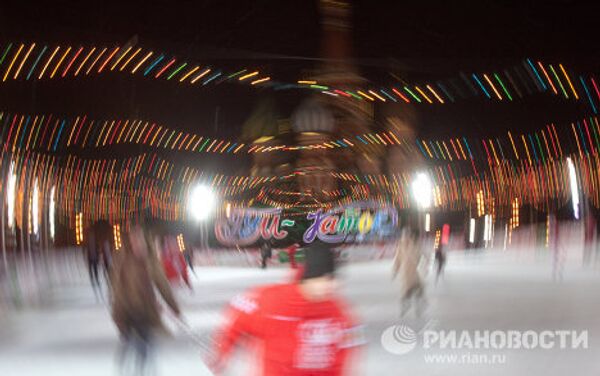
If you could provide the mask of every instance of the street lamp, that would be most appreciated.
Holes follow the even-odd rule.
[[[413,195],[418,205],[422,209],[426,209],[430,208],[432,202],[433,188],[431,181],[428,175],[422,172],[418,172],[412,184]]]
[[[469,243],[472,244],[475,242],[475,230],[476,222],[474,218],[470,218],[469,235]]]
[[[31,212],[32,226],[33,234],[37,236],[39,228],[39,195],[38,180],[36,179],[34,183],[32,198],[32,205]]]
[[[55,186],[52,186],[50,193],[49,214],[50,236],[53,241],[55,237],[55,215],[56,209]]]
[[[579,219],[579,192],[577,180],[576,171],[572,160],[569,156],[567,159],[567,163],[569,175],[571,193],[572,197],[572,203],[574,215],[575,219]]]
[[[16,189],[16,185],[17,179],[16,175],[14,171],[14,162],[11,162],[9,171],[9,175],[7,189],[6,193],[7,205],[7,211],[8,225],[11,230],[14,228],[15,220],[15,211]]]
[[[208,219],[213,212],[216,206],[217,198],[215,193],[210,187],[203,185],[198,185],[190,191],[187,203],[187,209],[190,216],[199,222]]]
[[[426,210],[430,208],[432,204],[433,192],[433,186],[429,177],[426,173],[422,172],[416,173],[416,175],[412,183],[412,192],[415,200],[419,209]],[[430,232],[430,223],[431,219],[429,213],[426,213],[425,220],[425,232]],[[421,222],[423,218],[421,213],[419,213],[419,222]]]

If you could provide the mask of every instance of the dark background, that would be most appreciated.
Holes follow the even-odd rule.
[[[95,2],[84,1],[4,2],[0,5],[0,46],[10,42],[70,45],[118,45],[137,35],[139,45],[171,54],[179,59],[227,69],[257,69],[279,80],[293,82],[312,69],[320,59],[320,30],[316,0],[254,1],[199,0],[195,1]],[[353,58],[363,75],[375,86],[395,83],[390,71],[411,82],[457,77],[459,72],[495,71],[516,64],[528,57],[566,66],[579,73],[597,73],[600,59],[597,28],[600,6],[595,2],[559,0],[535,1],[361,1],[353,1]],[[77,116],[84,113],[93,118],[142,118],[207,136],[237,140],[241,127],[257,100],[267,95],[275,97],[282,114],[287,117],[306,93],[298,91],[275,91],[227,83],[194,87],[124,75],[111,75],[39,82],[7,82],[0,85],[0,103],[3,111]],[[442,106],[417,106],[419,134],[426,137],[497,136],[511,130],[522,132],[536,130],[550,122],[562,126],[590,113],[584,101],[570,102],[543,93],[508,103],[473,99]],[[194,155],[190,161],[226,171],[241,167],[206,155]]]

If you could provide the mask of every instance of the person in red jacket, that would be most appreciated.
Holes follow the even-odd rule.
[[[297,268],[296,257],[297,250],[298,250],[300,246],[298,243],[295,243],[290,246],[287,249],[290,266],[293,270]]]
[[[165,238],[164,247],[162,253],[162,261],[165,274],[170,283],[176,285],[180,284],[182,280],[190,289],[192,288],[187,271],[187,264],[184,257],[177,244],[176,238],[170,236]]]
[[[302,279],[298,282],[260,287],[234,298],[228,307],[225,327],[217,339],[217,346],[214,359],[208,365],[217,375],[222,371],[234,346],[243,339],[252,341],[258,349],[258,374],[265,376],[308,376],[312,375],[327,376],[339,376],[347,374],[350,353],[352,348],[362,344],[361,329],[351,318],[345,305],[336,295],[335,264],[333,254],[326,245],[322,244],[307,249]]]

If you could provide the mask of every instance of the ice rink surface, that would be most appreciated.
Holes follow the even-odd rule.
[[[360,375],[569,375],[600,375],[600,268],[582,264],[580,255],[570,254],[559,269],[555,268],[553,255],[545,249],[523,251],[504,251],[450,252],[444,277],[436,285],[430,272],[426,277],[427,309],[420,318],[411,313],[400,319],[399,298],[400,282],[391,280],[391,260],[365,261],[344,266],[339,272],[342,293],[350,301],[354,313],[365,325],[366,344],[354,359],[353,374]],[[87,280],[83,277],[79,282],[60,286],[46,292],[45,304],[6,312],[0,322],[0,376],[42,375],[47,376],[70,375],[85,376],[118,375],[114,361],[119,341],[106,305],[96,298]],[[442,350],[426,349],[419,343],[407,354],[397,355],[385,350],[381,343],[381,334],[390,326],[403,324],[417,331],[422,328],[451,331],[499,330],[503,331],[588,330],[588,349],[446,349]],[[196,339],[208,344],[211,334],[219,325],[223,308],[230,298],[251,286],[288,280],[291,272],[281,267],[264,270],[250,268],[204,267],[196,269],[193,294],[184,288],[177,291],[184,316]],[[154,356],[156,375],[199,376],[209,374],[204,366],[196,343],[168,317],[164,320],[172,330],[173,337],[161,339]],[[241,349],[232,361],[227,375],[246,375],[251,355]]]

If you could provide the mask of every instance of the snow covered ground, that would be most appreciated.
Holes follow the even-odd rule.
[[[568,375],[600,375],[600,291],[600,268],[588,265],[583,267],[579,252],[570,252],[560,275],[555,273],[552,254],[546,249],[524,251],[507,251],[451,252],[445,274],[436,286],[431,275],[427,276],[427,310],[420,319],[411,314],[400,320],[398,297],[399,283],[390,279],[391,260],[381,260],[356,263],[345,266],[340,272],[343,293],[352,304],[355,313],[365,325],[367,344],[355,360],[355,375]],[[42,375],[46,376],[65,375],[117,375],[114,359],[118,344],[117,334],[104,303],[96,298],[86,278],[80,278],[78,283],[58,284],[44,299],[45,303],[35,307],[1,312],[4,317],[0,318],[0,376]],[[419,340],[413,350],[403,355],[392,354],[382,346],[381,335],[389,326],[405,324],[416,332],[421,328],[450,331],[501,330],[538,331],[547,330],[588,330],[588,349],[424,349]],[[210,335],[219,324],[223,307],[231,297],[250,286],[285,280],[291,275],[287,269],[277,268],[266,270],[220,266],[197,268],[193,294],[184,289],[178,291],[185,318],[196,337],[207,343]],[[208,375],[198,351],[190,337],[167,318],[167,324],[173,328],[174,337],[162,339],[155,353],[157,375]],[[239,352],[228,371],[232,375],[246,375],[247,353]]]

